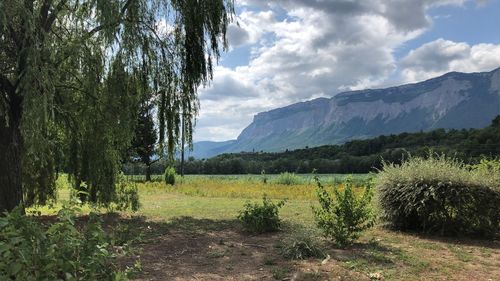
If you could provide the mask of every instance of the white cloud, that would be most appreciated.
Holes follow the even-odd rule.
[[[401,72],[402,80],[406,82],[415,82],[438,76],[450,71],[471,72],[489,71],[500,66],[500,45],[488,44],[479,44],[471,46],[464,42],[455,42],[443,39],[440,39],[427,43],[416,49],[409,52],[408,55],[401,60]]]
[[[236,16],[236,21],[230,24],[228,28],[228,33],[227,35],[229,44],[232,48],[239,47],[243,45],[254,44],[259,42],[262,38],[265,32],[268,32],[270,27],[275,23],[274,14],[272,11],[263,11],[259,12],[245,11]]]
[[[497,63],[489,61],[492,52],[496,52],[496,46],[483,44],[474,46],[444,40],[432,42],[412,51],[401,61],[397,61],[394,55],[395,50],[410,40],[416,38],[432,26],[432,18],[426,13],[430,7],[445,5],[463,5],[466,0],[376,0],[364,1],[342,0],[335,1],[313,0],[283,0],[279,1],[248,0],[236,2],[242,12],[238,16],[238,23],[230,26],[228,35],[231,48],[250,45],[251,53],[248,65],[231,68],[217,67],[214,74],[215,79],[210,88],[200,90],[201,112],[195,136],[195,140],[224,140],[236,137],[240,131],[252,121],[252,117],[259,112],[320,96],[331,96],[341,91],[385,85],[388,79],[399,78],[395,82],[410,81],[457,67],[461,70],[482,68]],[[447,65],[441,66],[437,60]]]
[[[227,68],[218,65],[215,69],[215,75],[210,87],[200,91],[200,99],[203,100],[218,101],[236,98],[243,100],[253,97],[258,97],[259,91],[253,83],[245,77],[244,73],[233,71]]]

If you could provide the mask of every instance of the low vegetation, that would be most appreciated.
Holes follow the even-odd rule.
[[[343,191],[337,186],[333,188],[333,197],[325,188],[316,177],[317,189],[317,194],[320,207],[313,207],[314,217],[317,225],[323,232],[326,237],[333,240],[336,244],[342,247],[352,244],[366,230],[373,226],[374,222],[374,215],[371,206],[371,201],[373,196],[370,181],[367,182],[362,195],[358,197],[354,192],[352,182],[349,177],[343,185]]]
[[[166,168],[164,174],[164,180],[167,185],[175,185],[176,177],[176,172],[174,168],[169,166],[169,167]]]
[[[75,210],[71,208],[64,208],[59,211],[56,222],[47,227],[41,224],[37,219],[23,215],[20,207],[0,219],[0,276],[5,280],[127,280],[126,274],[118,270],[113,262],[116,255],[113,249],[111,239],[104,231],[98,218],[95,214],[91,214],[88,222],[83,229],[78,229],[75,223]]]
[[[394,232],[379,225],[372,226],[375,215],[384,210],[383,206],[377,206],[370,201],[374,195],[379,200],[382,193],[377,189],[372,189],[367,175],[350,177],[336,175],[311,175],[294,175],[298,180],[294,185],[277,184],[278,175],[198,176],[177,177],[175,187],[165,183],[162,176],[153,177],[154,182],[142,182],[130,177],[118,180],[124,187],[135,189],[140,196],[141,208],[136,214],[129,207],[111,221],[104,219],[104,235],[102,240],[109,255],[104,263],[112,273],[106,277],[99,276],[100,280],[112,280],[124,277],[155,280],[167,278],[183,280],[210,280],[212,272],[225,277],[265,275],[282,279],[295,277],[299,280],[324,280],[338,275],[347,280],[401,280],[436,279],[457,280],[462,275],[471,280],[495,280],[500,277],[499,246],[494,240],[472,240],[419,235],[415,233]],[[488,184],[496,183],[498,161],[482,161],[476,165],[462,165],[461,169],[473,175],[473,181]],[[65,176],[57,181],[59,204],[27,210],[30,213],[57,214],[62,204],[66,204],[71,190]],[[82,244],[89,243],[86,229],[93,226],[91,220],[72,219]],[[47,235],[44,231],[59,221],[52,217],[47,224],[45,217],[31,216],[31,220],[40,225],[38,232]],[[122,257],[122,249],[141,252],[140,256]],[[439,157],[418,160],[435,168]],[[85,216],[93,210],[91,206],[83,205],[78,213]],[[171,269],[180,266],[186,269],[188,276]],[[383,171],[377,182],[378,188],[384,178]],[[450,175],[460,178],[461,174],[451,170]],[[254,235],[270,231],[264,235]],[[282,200],[288,198],[286,205]],[[261,179],[268,178],[266,183]]]
[[[299,227],[290,234],[285,237],[279,245],[281,255],[287,259],[298,260],[302,260],[310,258],[324,258],[326,255],[324,251],[325,245],[317,237],[315,233],[306,230]]]
[[[296,175],[297,174],[286,172],[279,174],[275,181],[277,184],[288,185],[295,185],[301,182],[301,178]]]
[[[378,177],[378,190],[383,219],[391,226],[397,229],[429,232],[452,235],[477,235],[490,237],[498,235],[500,231],[500,186],[499,175],[496,164],[489,164],[485,162],[472,168],[453,158],[449,158],[443,155],[437,156],[433,154],[426,158],[418,157],[412,157],[401,165],[385,164]]]
[[[126,177],[120,173],[115,194],[116,198],[112,201],[115,202],[110,207],[120,211],[130,210],[134,212],[138,211],[140,207],[139,193],[138,189],[137,184],[127,181]]]
[[[238,218],[243,225],[246,230],[253,233],[260,233],[276,231],[280,229],[281,225],[281,220],[279,217],[279,209],[285,204],[284,200],[274,203],[265,195],[264,196],[261,204],[247,202],[245,205],[243,210],[239,212]]]
[[[127,176],[131,182],[135,182],[139,190],[150,192],[166,188],[170,191],[190,196],[220,198],[234,198],[261,199],[265,192],[269,198],[280,199],[292,198],[298,200],[313,200],[316,198],[314,178],[309,174],[296,175],[299,179],[298,183],[291,185],[284,185],[276,183],[276,179],[280,175],[231,175],[209,176],[189,175],[182,178],[177,176],[177,184],[174,186],[164,184],[162,176],[153,176],[153,182],[144,182],[144,176]],[[318,175],[323,184],[336,185],[341,184],[346,177],[346,175],[333,174]],[[364,174],[352,176],[352,181],[355,187],[361,186],[369,176]]]

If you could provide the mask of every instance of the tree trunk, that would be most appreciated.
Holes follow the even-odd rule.
[[[0,115],[0,212],[9,211],[13,210],[17,206],[22,203],[23,198],[22,191],[22,166],[21,162],[22,148],[22,140],[18,121],[16,117],[9,120],[9,127],[6,123],[5,116]]]
[[[181,157],[180,172],[182,178],[184,175],[184,157],[185,139],[185,116],[183,112],[182,117],[182,122],[181,127],[182,125],[181,146]]]
[[[151,164],[147,165],[146,166],[146,181],[149,182],[151,181]]]

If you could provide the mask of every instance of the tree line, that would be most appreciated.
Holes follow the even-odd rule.
[[[222,154],[208,159],[195,159],[190,157],[184,165],[184,174],[249,174],[293,172],[298,173],[309,173],[314,170],[320,173],[367,173],[381,168],[383,161],[399,163],[410,155],[419,156],[426,156],[430,151],[456,157],[468,163],[475,163],[482,157],[496,158],[500,156],[500,116],[498,115],[488,127],[480,129],[470,129],[452,130],[438,129],[428,132],[404,133],[393,135],[386,135],[364,140],[355,140],[339,145],[330,145],[279,152],[247,152]],[[141,174],[145,171],[140,165],[125,164],[124,172],[131,174]],[[162,174],[166,163],[157,163],[151,167],[153,173]],[[177,160],[175,166],[179,170],[180,164]]]

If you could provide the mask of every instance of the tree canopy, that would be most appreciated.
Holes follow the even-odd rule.
[[[131,142],[141,94],[146,88],[150,93],[150,100],[157,106],[160,142],[171,156],[179,137],[180,111],[187,115],[186,134],[188,143],[192,140],[193,122],[198,110],[197,89],[212,78],[213,64],[226,44],[225,31],[233,15],[233,0],[2,0],[0,6],[0,158],[4,163],[0,165],[0,210],[10,210],[24,200],[25,205],[42,204],[55,196],[54,176],[60,161],[66,161],[76,187],[86,186],[92,201],[107,205],[112,198],[121,155]]]
[[[135,162],[140,162],[146,166],[145,177],[146,175],[146,181],[151,181],[151,170],[150,172],[151,165],[161,159],[156,153],[157,135],[153,118],[153,104],[149,103],[147,99],[142,101],[139,107],[137,122],[131,148],[130,148],[128,160]],[[156,156],[156,160],[152,158]]]

